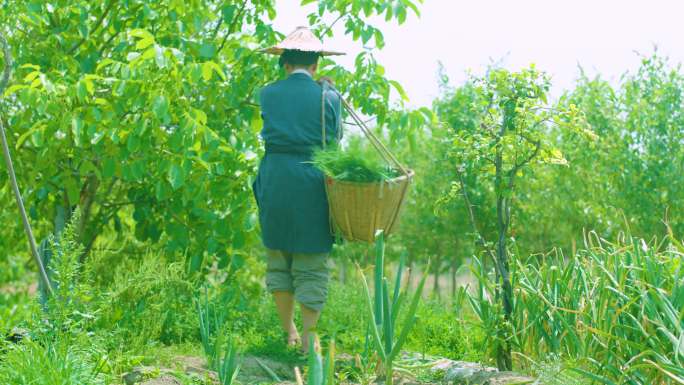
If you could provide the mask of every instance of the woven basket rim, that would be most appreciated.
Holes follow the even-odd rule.
[[[385,183],[399,183],[405,180],[410,179],[415,176],[415,172],[411,169],[407,169],[408,174],[402,175],[394,178],[381,181],[367,182],[363,182],[345,181],[337,180],[327,175],[325,176],[326,180],[333,180],[336,184],[351,185],[361,185],[365,186],[374,185]]]

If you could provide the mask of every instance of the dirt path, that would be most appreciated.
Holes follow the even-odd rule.
[[[466,383],[472,385],[507,385],[538,384],[535,379],[510,372],[499,372],[492,368],[476,363],[449,360],[443,358],[421,359],[419,355],[404,354],[404,358],[424,368],[422,375],[401,374],[398,370],[395,384],[400,385],[459,384]],[[123,383],[127,385],[180,385],[185,384],[179,378],[194,378],[191,384],[218,384],[218,377],[216,373],[207,369],[206,360],[200,357],[188,356],[178,356],[173,359],[172,364],[176,368],[139,367],[123,376]],[[294,385],[294,365],[263,357],[247,356],[242,359],[238,379],[241,384],[261,384]],[[339,369],[354,362],[351,356],[342,355],[336,366]],[[428,377],[420,381],[417,377],[425,377],[426,372]],[[345,383],[342,385],[358,385],[351,383]],[[383,384],[379,381],[373,384]]]

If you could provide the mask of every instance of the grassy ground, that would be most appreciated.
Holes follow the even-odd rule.
[[[205,360],[199,332],[197,301],[204,293],[199,284],[187,279],[181,265],[167,262],[156,253],[118,258],[115,263],[112,255],[103,253],[94,256],[89,267],[80,273],[73,271],[74,282],[68,290],[60,290],[56,299],[49,303],[46,310],[39,305],[33,282],[34,274],[20,269],[0,286],[0,333],[7,336],[13,328],[19,327],[29,331],[29,336],[20,344],[0,342],[0,383],[68,384],[77,383],[107,384],[121,382],[121,376],[139,366],[173,369],[183,383],[196,384],[198,380],[182,374],[186,358]],[[222,330],[232,337],[247,361],[255,358],[280,373],[283,379],[291,379],[293,365],[306,366],[306,360],[294,349],[287,347],[270,296],[262,289],[261,279],[245,278],[251,275],[259,276],[262,272],[258,262],[253,261],[254,268],[243,276],[233,275],[233,282],[221,281],[220,275],[210,275],[204,278],[210,284],[206,295],[215,310],[223,315]],[[366,307],[358,278],[348,278],[347,285],[334,280],[331,284],[328,304],[321,318],[318,331],[325,347],[334,338],[340,360],[340,377],[358,378],[368,374],[353,361],[356,355],[361,356],[366,348]],[[456,359],[479,360],[483,358],[477,346],[483,339],[482,333],[462,322],[456,322],[451,304],[441,301],[427,299],[418,308],[418,318],[405,348],[424,356],[440,356]],[[270,380],[259,367],[250,372],[248,362],[242,376],[252,376],[250,381],[256,381],[255,372],[260,372],[264,381]],[[35,371],[37,359],[46,364]]]
[[[188,275],[181,263],[154,252],[131,255],[94,254],[86,267],[77,266],[75,254],[66,249],[56,264],[60,284],[52,301],[40,306],[35,289],[35,276],[13,258],[0,270],[0,335],[8,337],[0,339],[0,384],[121,384],[123,374],[142,365],[153,369],[153,375],[169,370],[184,384],[212,383],[204,373],[194,377],[187,375],[187,367],[202,367],[208,358],[200,331],[198,303],[202,303],[216,323],[213,333],[230,337],[244,357],[243,383],[275,382],[260,366],[270,366],[281,379],[291,379],[293,366],[308,367],[306,360],[295,350],[287,347],[270,296],[263,290],[263,265],[257,258],[244,260],[239,268],[210,269],[202,275]],[[678,344],[684,327],[684,273],[682,261],[684,250],[680,243],[656,244],[635,241],[624,244],[592,244],[590,249],[569,257],[558,254],[515,259],[516,306],[512,324],[501,323],[501,310],[492,300],[495,296],[486,270],[479,272],[483,284],[469,302],[425,298],[417,308],[418,318],[404,348],[415,358],[436,356],[490,364],[501,333],[512,332],[515,366],[526,373],[542,377],[547,384],[587,384],[597,380],[605,384],[632,383],[638,385],[665,383],[667,378],[681,377],[684,352]],[[363,384],[372,383],[375,363],[368,354],[367,328],[369,317],[358,275],[349,274],[345,285],[333,279],[328,302],[317,330],[325,348],[333,338],[338,350],[338,378]],[[424,384],[436,381],[435,375],[416,368],[412,374]],[[16,326],[29,331],[21,343],[7,341]]]

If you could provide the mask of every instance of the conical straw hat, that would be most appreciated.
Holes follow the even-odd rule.
[[[346,53],[326,50],[322,42],[306,27],[299,27],[286,37],[282,42],[275,46],[261,50],[263,52],[276,55],[280,55],[286,50],[296,50],[308,52],[319,52],[322,56],[343,55]]]

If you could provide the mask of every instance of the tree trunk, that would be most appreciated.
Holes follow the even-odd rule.
[[[451,295],[455,298],[457,289],[457,271],[458,265],[456,257],[454,257],[456,256],[452,257],[451,270],[451,287],[452,291]]]
[[[512,309],[512,289],[510,280],[509,265],[506,243],[506,236],[510,219],[509,200],[504,195],[503,149],[498,145],[495,161],[496,176],[495,185],[497,200],[497,225],[498,239],[496,253],[496,261],[494,261],[496,269],[497,283],[501,285],[500,289],[497,288],[497,299],[501,301],[504,309],[504,317],[507,322],[511,321]],[[506,330],[502,328],[499,335],[500,341],[497,350],[497,365],[499,370],[512,370],[512,351]],[[503,130],[500,136],[503,137]]]
[[[339,279],[342,284],[346,284],[347,280],[347,259],[345,258],[341,258],[339,259],[340,263],[340,270]]]
[[[408,257],[406,263],[406,271],[405,280],[407,289],[412,288],[413,288],[412,280],[412,276],[414,261],[414,253],[412,252],[408,252]]]
[[[441,257],[436,257],[435,260],[434,268],[433,273],[434,278],[433,289],[433,294],[435,294],[437,298],[441,298],[440,291],[439,280],[439,276],[441,264]]]

